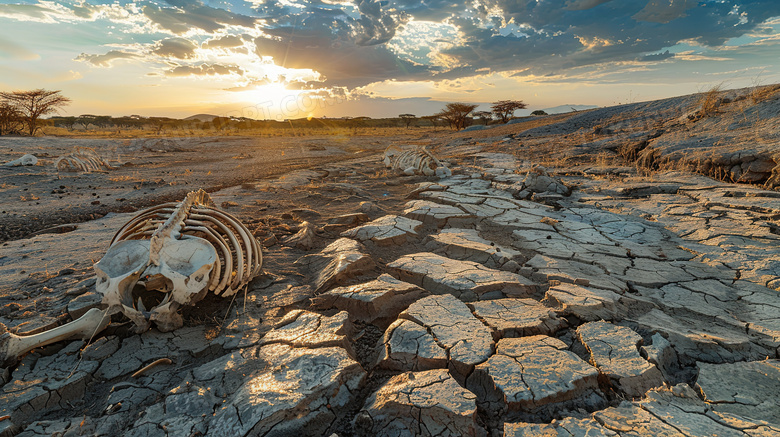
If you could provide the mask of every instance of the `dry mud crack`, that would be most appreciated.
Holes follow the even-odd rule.
[[[637,197],[628,192],[608,199],[593,190],[619,184],[584,176],[557,177],[538,168],[520,172],[512,155],[482,153],[467,147],[452,150],[455,176],[439,180],[382,175],[378,156],[331,164],[314,171],[293,172],[275,181],[226,189],[212,196],[243,221],[264,244],[265,272],[233,301],[214,299],[185,313],[185,327],[167,334],[153,330],[137,335],[115,328],[91,343],[65,342],[34,351],[0,374],[0,436],[88,435],[363,436],[725,435],[780,436],[780,355],[780,298],[772,286],[780,277],[769,255],[761,266],[757,253],[777,236],[765,220],[774,211],[757,196],[729,197],[717,194],[738,188],[713,181],[718,190],[695,190],[703,185],[701,177],[678,173],[641,184],[649,196]],[[19,333],[57,325],[66,313],[98,305],[89,267],[128,215],[112,215],[87,223],[74,232],[8,242],[3,251],[0,321]],[[306,220],[310,230],[306,247],[289,240]],[[731,237],[751,239],[756,245],[728,245]],[[136,377],[134,372],[162,358],[169,359]],[[79,245],[78,253],[54,249]],[[258,209],[276,201],[276,210]]]

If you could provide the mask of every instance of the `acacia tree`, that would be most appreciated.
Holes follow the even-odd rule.
[[[444,110],[434,115],[447,121],[450,125],[452,127],[458,130],[465,128],[468,122],[468,117],[479,105],[456,102],[457,103],[450,103],[446,105]]]
[[[493,103],[491,107],[493,113],[497,115],[501,119],[503,123],[507,123],[513,115],[516,110],[525,108],[528,106],[521,101],[513,100],[502,100]]]
[[[416,118],[417,117],[413,114],[400,114],[399,117],[403,122],[404,120],[407,129],[409,128],[411,124]]]
[[[59,108],[68,105],[71,101],[70,99],[61,95],[59,90],[54,91],[41,89],[27,91],[0,92],[0,98],[4,99],[14,108],[20,113],[21,119],[29,135],[34,136],[39,127],[39,117],[57,112]]]

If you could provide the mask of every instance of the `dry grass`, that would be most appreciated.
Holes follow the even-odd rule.
[[[777,95],[780,90],[780,84],[774,84],[776,85],[761,86],[757,86],[751,91],[749,96],[755,105],[756,104],[764,102],[773,98]]]
[[[700,107],[698,115],[699,119],[715,115],[719,113],[719,108],[722,102],[722,98],[720,97],[722,84],[718,84],[703,93],[699,101]]]

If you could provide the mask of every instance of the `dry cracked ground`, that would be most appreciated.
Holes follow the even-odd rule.
[[[383,174],[378,155],[338,162],[213,192],[214,201],[244,221],[264,246],[264,273],[232,301],[210,298],[184,311],[185,327],[166,334],[151,330],[135,336],[118,320],[93,343],[65,342],[32,351],[1,374],[0,435],[189,436],[407,436],[780,436],[780,251],[780,194],[772,189],[687,172],[658,169],[649,176],[638,163],[564,162],[562,167],[534,168],[532,151],[547,138],[533,129],[564,130],[598,116],[584,112],[545,127],[525,128],[518,122],[510,134],[485,130],[431,140],[455,171],[452,177],[438,180]],[[0,320],[13,332],[32,332],[57,325],[99,304],[90,267],[130,214],[122,213],[79,224],[70,232],[10,241],[3,246]],[[669,135],[699,129],[706,120],[658,115],[649,108],[647,115],[662,120]],[[582,148],[563,145],[558,149],[583,159]],[[594,141],[625,143],[620,133]],[[777,141],[762,148],[765,157],[778,150]],[[771,182],[775,166],[759,182]],[[311,232],[296,234],[304,221]]]

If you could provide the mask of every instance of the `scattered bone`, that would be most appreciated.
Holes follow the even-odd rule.
[[[160,365],[168,365],[172,364],[172,360],[168,358],[162,358],[155,361],[133,373],[132,377],[137,378],[141,376],[153,368]]]
[[[395,146],[390,146],[384,151],[383,161],[386,167],[398,173],[408,175],[414,175],[437,176],[441,178],[452,176],[452,171],[443,164],[430,152],[424,147],[417,147],[413,149],[403,150]]]
[[[316,227],[307,221],[303,221],[299,227],[300,230],[295,234],[283,240],[286,245],[294,246],[303,250],[311,250],[314,246],[315,231]]]
[[[73,172],[95,172],[115,169],[119,167],[113,166],[105,160],[92,148],[76,147],[73,153],[59,157],[55,160],[54,164],[58,171]]]
[[[485,436],[486,432],[478,423],[475,395],[462,387],[444,370],[431,370],[429,371],[396,375],[370,396],[355,419],[355,428],[358,436],[396,436],[401,435],[434,436]]]
[[[324,309],[335,308],[348,311],[351,319],[374,324],[381,327],[385,326],[397,317],[399,313],[421,297],[426,292],[418,286],[400,281],[387,274],[382,274],[376,280],[366,283],[336,288],[316,296],[313,300],[313,304],[318,308]]]
[[[550,335],[566,326],[566,322],[558,318],[553,311],[532,299],[498,299],[486,301],[476,302],[469,304],[476,316],[495,331],[493,336],[497,339],[509,337],[518,337],[542,334]]]
[[[580,326],[576,330],[578,339],[586,348],[590,354],[590,363],[598,368],[600,373],[609,379],[614,386],[631,397],[642,397],[649,389],[661,386],[664,382],[660,370],[639,355],[638,345],[642,342],[641,336],[629,328],[615,325],[605,322],[591,322]]]
[[[21,157],[3,164],[5,166],[11,167],[26,166],[33,166],[38,164],[38,158],[30,154],[26,154]]]
[[[525,297],[535,291],[535,284],[516,274],[507,272],[490,269],[480,264],[468,261],[457,261],[431,253],[418,253],[401,257],[387,266],[402,280],[418,285],[434,294],[442,294],[449,293],[465,301],[470,301],[504,297]]]
[[[315,288],[314,292],[319,293],[329,288],[333,285],[344,281],[354,276],[361,274],[375,266],[374,262],[369,255],[363,252],[363,248],[358,242],[348,238],[340,238],[327,246],[317,254],[306,255],[294,263],[311,271]]]
[[[401,216],[387,215],[363,225],[354,228],[341,233],[342,237],[354,238],[363,242],[370,241],[378,245],[400,245],[406,242],[409,236],[415,236],[424,223]]]

